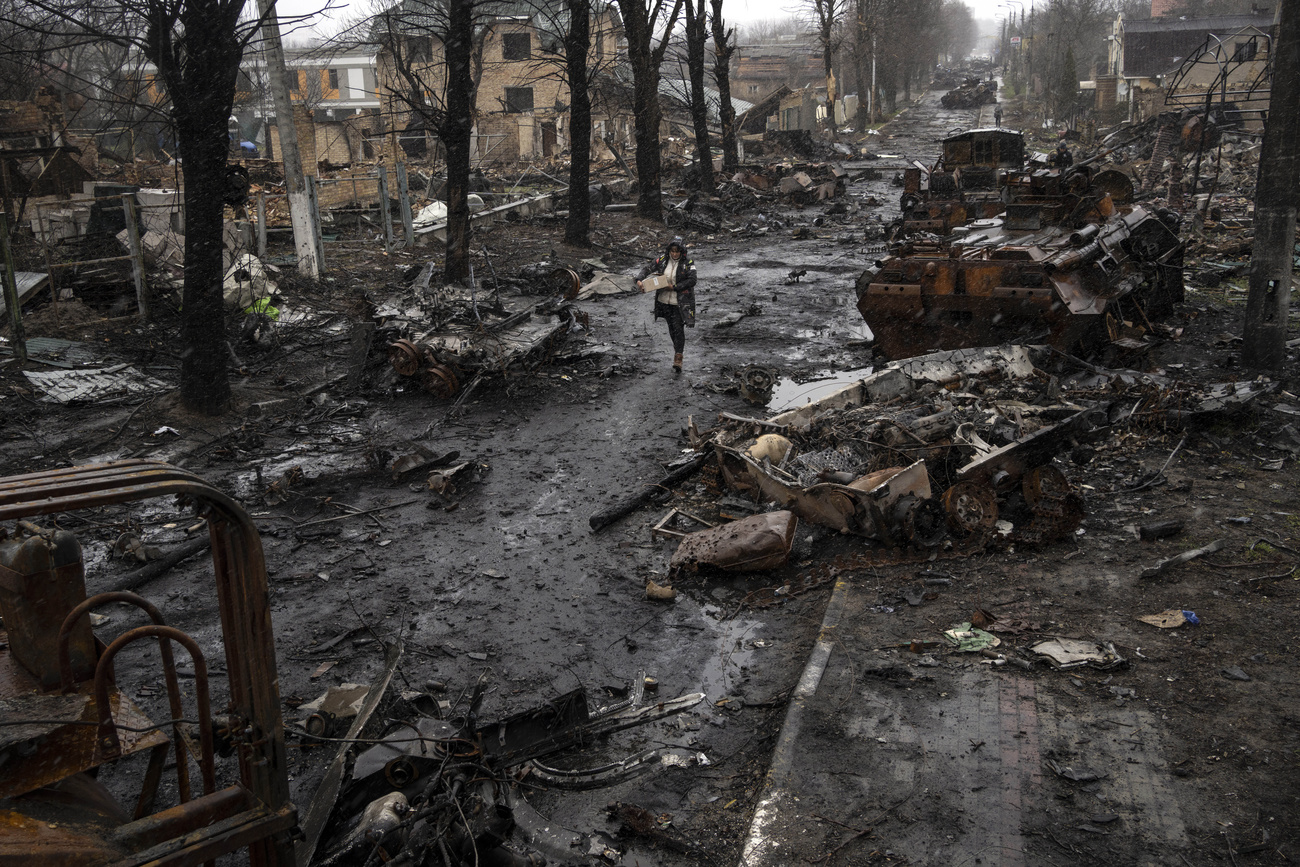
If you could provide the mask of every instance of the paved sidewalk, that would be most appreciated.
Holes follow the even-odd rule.
[[[816,862],[833,852],[830,864],[883,863],[1017,867],[1066,863],[1178,864],[1177,850],[1189,845],[1179,803],[1185,792],[1169,772],[1154,715],[1132,704],[1075,704],[1069,695],[1071,675],[1042,665],[1029,672],[1009,665],[996,667],[978,656],[937,650],[920,656],[904,648],[879,649],[914,636],[899,629],[916,629],[916,638],[933,638],[935,629],[917,609],[886,613],[871,607],[877,595],[843,577],[835,587],[818,640],[791,702],[741,862],[744,867],[761,867]],[[1059,777],[1048,761],[1077,778]]]

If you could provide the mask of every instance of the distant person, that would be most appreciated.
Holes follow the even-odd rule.
[[[995,124],[999,129],[1001,127],[1003,114],[1000,104],[995,104],[994,116]]]
[[[1049,165],[1053,167],[1061,168],[1070,167],[1073,163],[1073,157],[1065,142],[1061,140],[1049,160]]]
[[[667,278],[667,285],[657,289],[654,305],[654,316],[666,320],[675,353],[672,368],[676,375],[682,371],[685,336],[684,327],[695,327],[695,296],[694,292],[697,276],[693,261],[688,257],[683,239],[679,236],[672,239],[667,246],[664,253],[642,269],[636,282],[637,287],[644,290],[643,282],[653,275],[661,275]]]

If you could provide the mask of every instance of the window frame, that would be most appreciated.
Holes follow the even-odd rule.
[[[502,56],[504,61],[525,61],[532,58],[532,49],[531,34],[525,31],[521,31],[502,33]]]
[[[520,114],[535,110],[534,91],[533,86],[505,86],[504,91],[504,109],[506,113]],[[521,107],[517,101],[517,97],[527,92],[527,107]]]

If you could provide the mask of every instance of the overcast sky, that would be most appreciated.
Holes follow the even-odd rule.
[[[797,0],[724,0],[724,14],[730,22],[741,25],[757,21],[785,19],[797,13],[801,8],[811,5]],[[330,9],[322,16],[319,24],[312,28],[322,35],[338,31],[338,22],[354,17],[359,9],[373,7],[373,3],[362,0],[330,0]],[[1004,19],[1012,7],[1003,0],[964,0],[977,20]],[[282,17],[313,15],[325,6],[327,0],[277,0],[277,10]],[[290,40],[302,34],[295,32],[284,34]],[[1026,10],[1030,0],[1024,0]]]

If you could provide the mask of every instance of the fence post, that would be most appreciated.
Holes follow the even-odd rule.
[[[264,191],[260,191],[258,194],[256,211],[258,224],[258,255],[259,259],[265,259],[267,252],[266,202],[266,195]]]
[[[10,328],[15,356],[20,363],[25,363],[27,359],[25,332],[21,320],[21,312],[17,291],[13,260],[10,247],[8,221],[4,213],[0,210],[0,252],[2,252],[5,271],[3,281],[3,293],[9,317]]]
[[[405,245],[408,249],[414,247],[413,219],[406,166],[404,162],[399,162],[396,166],[399,192],[399,202]]]
[[[138,312],[146,321],[150,316],[150,308],[145,280],[145,266],[142,246],[137,221],[136,204],[133,194],[122,194],[122,199],[131,256],[133,277],[136,291]]]
[[[324,274],[325,264],[321,226],[321,221],[316,183],[316,179],[310,175],[305,175],[306,189],[311,218],[314,222],[316,229],[315,236],[316,254],[319,265],[319,273]]]
[[[385,166],[378,166],[378,190],[383,219],[386,254],[390,254],[393,246],[393,232],[391,212],[389,206],[387,171]]]

